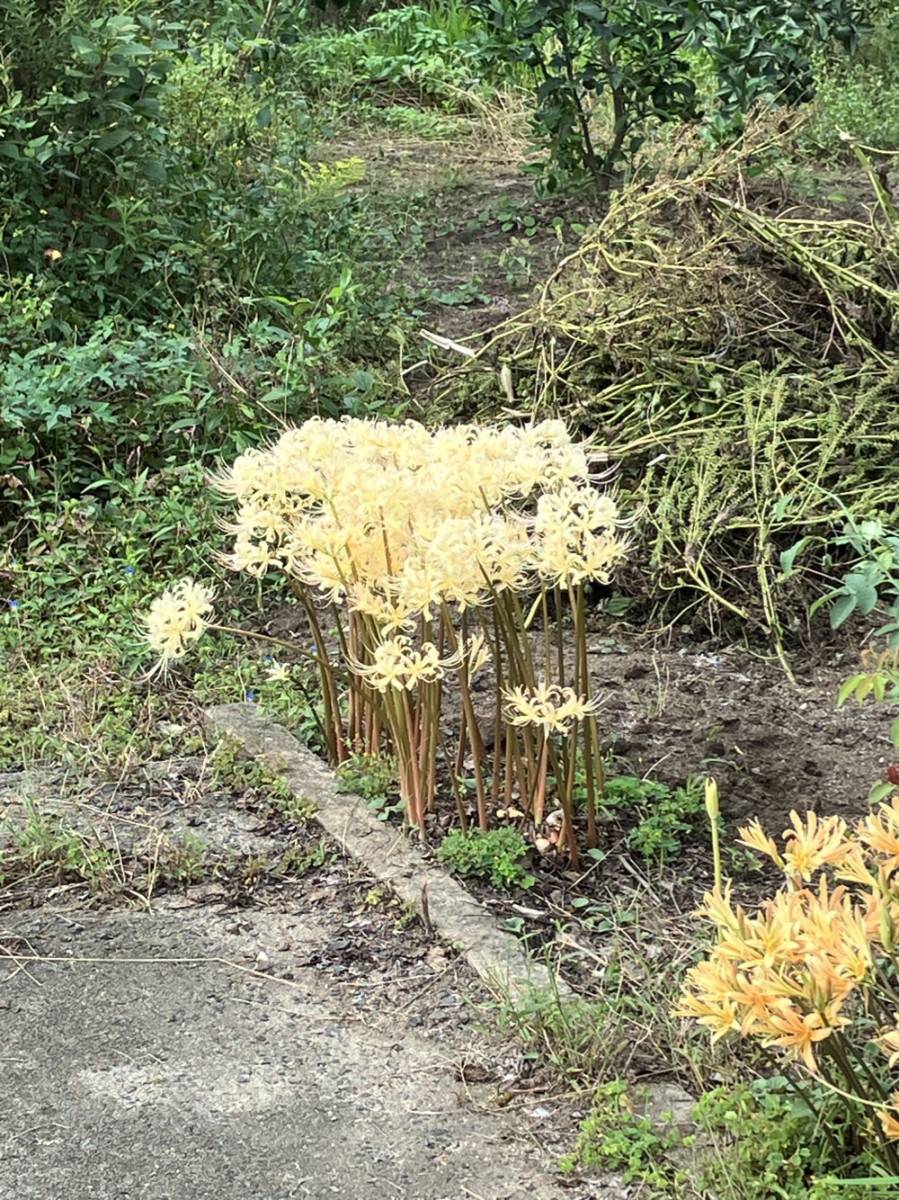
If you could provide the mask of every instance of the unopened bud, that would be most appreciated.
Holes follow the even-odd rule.
[[[707,813],[711,821],[716,821],[719,814],[719,801],[717,785],[716,781],[711,777],[707,777],[704,784],[705,805]]]

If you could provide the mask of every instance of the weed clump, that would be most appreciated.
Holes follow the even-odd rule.
[[[488,882],[495,888],[506,890],[516,887],[531,888],[536,880],[526,871],[521,862],[528,852],[528,846],[520,832],[510,827],[499,827],[488,831],[476,829],[464,833],[460,830],[452,830],[438,847],[437,860],[447,865],[460,875],[479,878]]]

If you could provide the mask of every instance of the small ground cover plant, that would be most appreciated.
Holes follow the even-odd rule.
[[[698,779],[690,779],[682,787],[672,788],[660,781],[644,779],[629,775],[608,777],[603,790],[602,807],[611,814],[620,814],[637,822],[627,835],[627,845],[647,861],[662,861],[677,854],[681,847],[682,838],[695,832],[706,811],[701,787]]]
[[[438,847],[436,855],[438,861],[447,865],[460,875],[477,877],[502,890],[518,887],[526,889],[532,887],[535,881],[533,876],[526,871],[521,861],[528,853],[529,847],[523,836],[517,829],[507,826],[484,830],[476,828],[465,832],[458,829],[450,831]]]

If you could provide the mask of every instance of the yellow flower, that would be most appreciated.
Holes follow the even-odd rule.
[[[733,998],[733,993],[736,976],[731,966],[712,960],[706,960],[690,970],[687,975],[687,984],[673,1015],[692,1018],[710,1030],[715,1042],[728,1033],[739,1031],[740,1023],[738,1008]]]
[[[899,796],[895,796],[889,805],[881,804],[876,813],[865,818],[859,823],[857,832],[860,841],[885,859],[882,865],[889,871],[894,871],[899,865]]]
[[[765,1024],[771,1010],[782,998],[774,980],[766,972],[737,972],[735,984],[730,994],[731,998],[743,1014],[740,1024],[740,1032],[744,1035]]]
[[[490,659],[490,653],[483,634],[477,633],[469,639],[466,649],[466,658],[468,674],[472,676],[482,669]]]
[[[895,1093],[890,1097],[891,1109],[878,1109],[878,1114],[884,1134],[889,1141],[899,1140],[899,1093]]]
[[[716,888],[704,896],[698,914],[712,922],[719,931],[726,930],[742,936],[747,928],[747,919],[741,908],[734,909],[731,899],[732,885],[727,882],[723,892]]]
[[[427,620],[446,602],[462,610],[490,602],[494,593],[522,589],[535,572],[566,586],[588,578],[605,579],[625,550],[617,534],[618,512],[613,500],[590,485],[589,466],[583,448],[574,444],[561,422],[543,422],[524,429],[460,426],[432,431],[417,423],[313,420],[284,432],[271,448],[242,453],[217,485],[238,501],[230,566],[257,576],[277,566],[338,603],[350,592],[363,611],[380,620],[382,606],[395,606],[399,619],[385,622],[385,631],[411,628],[409,621],[420,613]]]
[[[899,1062],[899,1017],[895,1017],[896,1023],[895,1028],[886,1032],[881,1034],[876,1040],[878,1046],[888,1058],[889,1067],[892,1068]]]
[[[755,819],[747,826],[740,828],[738,841],[749,848],[772,859],[778,867],[783,867],[783,860],[773,839],[764,833],[759,821]]]
[[[436,646],[432,643],[424,643],[417,649],[413,647],[408,637],[400,635],[381,642],[375,647],[370,664],[351,660],[351,670],[382,694],[390,689],[413,691],[420,683],[433,682],[443,677],[446,671],[459,665],[462,656],[458,653],[441,660]]]

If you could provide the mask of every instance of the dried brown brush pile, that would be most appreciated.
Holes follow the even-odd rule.
[[[642,511],[641,585],[678,614],[691,607],[714,627],[729,613],[781,640],[801,627],[810,600],[830,586],[830,540],[847,518],[879,515],[888,524],[899,520],[899,229],[883,176],[861,151],[858,175],[865,198],[848,215],[793,202],[777,169],[791,134],[755,127],[739,145],[705,156],[685,140],[650,185],[637,180],[619,193],[606,215],[548,278],[530,309],[500,325],[466,367],[481,409],[497,409],[496,368],[516,401],[504,411],[560,415],[594,437],[620,465],[622,485]],[[784,572],[781,554],[806,537],[795,571]]]

